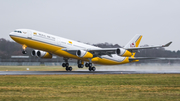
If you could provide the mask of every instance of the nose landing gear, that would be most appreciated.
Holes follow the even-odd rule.
[[[23,50],[22,52],[23,54],[27,54],[27,51]]]
[[[23,52],[22,50],[22,52],[23,54],[27,54],[26,48],[28,47],[26,45],[22,45]]]

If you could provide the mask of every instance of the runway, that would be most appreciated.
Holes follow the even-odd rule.
[[[95,71],[88,71],[88,68],[82,68],[84,69],[78,68],[73,67],[73,71],[65,71],[64,68],[60,70],[57,69],[60,67],[52,67],[50,68],[45,66],[40,68],[40,70],[36,70],[35,68],[39,68],[39,67],[34,66],[26,67],[27,66],[21,67],[4,67],[7,69],[0,71],[0,75],[73,75],[96,74],[180,74],[180,66],[178,65],[176,66],[97,66],[97,70]],[[18,69],[21,68],[21,69],[19,72]],[[49,70],[44,70],[44,69],[48,69]],[[29,70],[26,69],[29,68]]]
[[[172,72],[166,71],[158,71],[160,72],[154,71],[93,71],[95,72],[91,71],[0,71],[0,75],[70,75],[79,74],[77,75],[82,74],[180,74],[180,72],[178,71],[176,72],[174,71],[175,72],[171,71]]]

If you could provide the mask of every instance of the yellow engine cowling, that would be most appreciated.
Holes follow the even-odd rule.
[[[125,49],[121,48],[119,48],[116,50],[116,54],[120,56],[129,57],[131,57],[133,54],[129,51]]]
[[[78,50],[76,53],[77,56],[83,58],[93,58],[93,54],[89,52],[82,50]]]

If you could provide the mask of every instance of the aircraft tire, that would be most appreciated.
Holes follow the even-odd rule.
[[[69,71],[72,71],[72,67],[69,67]]]
[[[83,68],[82,65],[83,64],[78,64],[78,68]]]
[[[93,70],[92,69],[92,67],[89,67],[89,71]]]
[[[82,64],[78,64],[78,68],[83,68],[85,66]]]
[[[64,63],[63,62],[62,67],[66,67],[66,64]]]
[[[92,63],[87,64],[90,66],[88,67],[92,67]]]
[[[65,66],[68,67],[69,67],[69,63],[65,63]]]
[[[66,67],[66,71],[70,70],[69,69],[69,67]]]
[[[67,70],[72,71],[72,67],[66,67],[66,71],[69,71]]]
[[[86,63],[85,66],[88,67],[89,67],[89,63]]]
[[[22,52],[23,54],[27,54],[27,53],[24,49]]]
[[[92,71],[95,71],[97,69],[94,67],[92,67]]]

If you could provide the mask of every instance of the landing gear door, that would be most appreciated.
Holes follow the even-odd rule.
[[[27,32],[27,38],[32,39],[32,33],[29,29]]]

